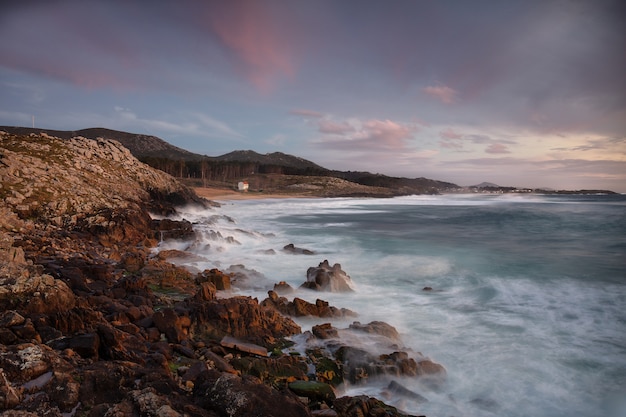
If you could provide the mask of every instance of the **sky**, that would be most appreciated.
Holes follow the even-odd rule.
[[[327,168],[436,179],[465,186],[487,181],[505,186],[564,189],[608,189],[626,193],[626,2],[619,0],[470,0],[301,0],[157,1],[24,0],[0,4],[0,125],[69,130],[99,127],[157,136],[178,147],[209,156],[250,149],[260,153],[282,152],[308,159]]]

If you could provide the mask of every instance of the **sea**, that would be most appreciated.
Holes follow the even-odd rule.
[[[462,416],[597,416],[626,417],[626,195],[451,194],[431,196],[420,195],[391,198],[300,198],[223,201],[220,207],[203,210],[185,208],[178,216],[193,222],[199,238],[194,242],[161,242],[160,249],[176,248],[198,255],[179,262],[194,270],[217,268],[235,273],[233,294],[254,296],[263,301],[274,284],[284,280],[296,289],[306,280],[306,270],[325,260],[339,264],[354,282],[354,293],[320,293],[302,289],[293,294],[314,303],[318,297],[358,313],[357,319],[297,319],[305,332],[315,324],[329,322],[342,329],[355,320],[365,323],[375,320],[388,322],[400,332],[403,345],[447,368],[446,383],[436,387],[421,384],[418,378],[404,378],[401,383],[429,400],[418,404],[387,396],[385,401],[408,413],[433,417]],[[364,385],[342,387],[339,395],[367,395],[380,397],[385,383],[374,380]],[[310,255],[289,253],[282,248],[288,244],[314,252]]]

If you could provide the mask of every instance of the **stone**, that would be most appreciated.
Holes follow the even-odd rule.
[[[92,358],[97,359],[100,345],[100,341],[99,336],[95,333],[85,333],[87,334],[77,335],[71,338],[69,342],[69,347],[77,353],[84,358]]]
[[[288,244],[283,247],[283,251],[294,254],[296,254],[313,255],[314,253],[313,251],[306,249],[297,247],[292,243]]]
[[[400,341],[400,336],[397,330],[392,326],[384,322],[380,321],[373,321],[369,323],[364,325],[359,322],[353,322],[349,327],[350,329],[386,337],[393,341]]]
[[[243,352],[261,356],[268,356],[268,350],[264,347],[249,343],[244,342],[229,336],[225,336],[220,342],[220,345],[224,347],[237,350]]]
[[[353,284],[351,278],[341,269],[341,265],[337,263],[331,267],[326,259],[325,260],[317,266],[319,267],[311,267],[308,269],[306,274],[307,278],[306,282],[301,285],[301,287],[319,291],[342,292],[346,292],[353,291]]]
[[[329,323],[323,323],[325,324],[315,325],[312,328],[312,332],[317,338],[322,339],[330,339],[339,337],[338,330]]]
[[[261,383],[258,379],[251,377],[241,377],[227,373],[219,373],[215,371],[210,371],[205,374],[204,381],[200,381],[194,387],[193,393],[198,402],[203,408],[214,411],[221,415],[232,417],[265,416],[270,417],[311,417],[309,411],[298,399],[295,395],[289,392],[275,390]]]
[[[376,417],[380,416],[389,417],[415,417],[403,413],[394,407],[390,406],[375,398],[364,395],[352,397],[344,397],[338,398],[333,402],[333,406],[339,416],[344,417]]]
[[[189,326],[183,327],[188,321],[179,317],[173,309],[169,308],[165,308],[165,309],[155,312],[152,318],[156,327],[158,328],[160,332],[164,333],[168,340],[173,343],[179,343],[187,338],[188,330]]]
[[[331,403],[337,397],[332,386],[326,383],[314,381],[296,381],[288,384],[289,389],[299,396],[308,398],[314,401]]]
[[[230,336],[245,342],[256,344],[270,349],[282,338],[300,333],[301,329],[295,322],[272,309],[260,306],[257,300],[250,297],[237,296],[225,299],[218,299],[208,302],[200,303],[193,305],[190,314],[192,321],[190,332],[191,336],[220,340],[225,336]]]
[[[217,269],[209,269],[211,270],[206,270],[200,273],[196,281],[200,283],[209,282],[213,284],[217,290],[231,290],[231,280],[230,276]]]
[[[427,402],[428,400],[424,397],[417,393],[408,389],[394,380],[392,380],[387,387],[386,390],[393,394],[404,397],[410,399],[419,403]]]

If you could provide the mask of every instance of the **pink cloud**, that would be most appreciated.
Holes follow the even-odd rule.
[[[294,109],[288,112],[291,113],[289,114],[301,116],[307,118],[322,118],[324,115],[321,113],[316,111],[304,109]]]
[[[407,141],[413,138],[414,133],[419,129],[414,125],[401,124],[390,120],[381,120],[373,119],[361,123],[357,122],[351,124],[347,122],[342,123],[328,122],[324,125],[320,124],[320,132],[330,135],[318,143],[325,148],[330,148],[362,152],[407,151]]]
[[[447,140],[441,140],[440,142],[439,140],[439,145],[443,148],[451,149],[459,151],[463,149],[463,144],[462,142]]]
[[[462,134],[458,133],[451,128],[446,128],[446,129],[440,132],[440,136],[442,139],[451,140],[458,140],[463,138]]]
[[[327,120],[320,120],[318,124],[318,128],[319,132],[326,134],[330,134],[341,135],[351,132],[355,131],[354,127],[349,124],[350,123],[345,122],[339,123]]]
[[[371,120],[364,123],[362,132],[363,138],[377,144],[383,148],[400,149],[404,148],[406,140],[410,139],[417,130],[416,126],[410,126],[397,123],[390,120]]]
[[[274,14],[267,4],[253,0],[243,0],[245,1],[229,2],[223,13],[216,13],[211,15],[211,26],[221,41],[234,55],[237,61],[237,68],[259,91],[268,92],[272,90],[277,78],[284,76],[291,78],[295,75],[296,69],[288,34],[281,32],[277,19],[273,19]]]
[[[436,86],[429,86],[424,88],[423,92],[432,97],[440,101],[445,104],[453,104],[457,102],[457,98],[458,92],[450,87],[443,85],[438,85]]]
[[[486,153],[495,154],[505,154],[512,153],[508,150],[507,146],[500,143],[493,143],[487,147],[485,151]]]

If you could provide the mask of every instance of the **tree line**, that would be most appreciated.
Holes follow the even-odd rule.
[[[178,178],[187,178],[200,179],[208,181],[225,181],[245,178],[253,174],[272,174],[295,175],[328,175],[328,171],[310,167],[302,168],[278,165],[274,164],[264,164],[253,162],[212,160],[207,158],[196,160],[173,159],[165,157],[157,157],[149,156],[140,158],[140,160],[154,168],[158,169]]]

